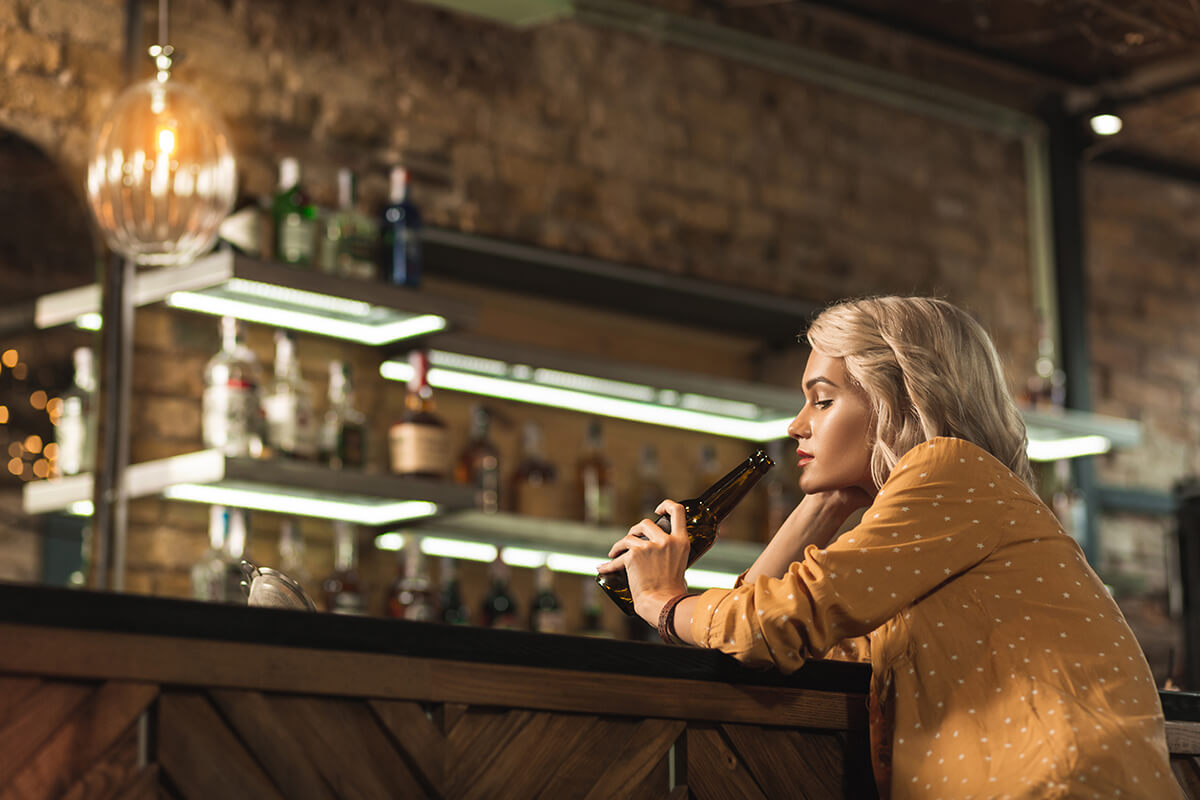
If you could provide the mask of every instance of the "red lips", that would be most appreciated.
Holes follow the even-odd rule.
[[[802,467],[813,460],[813,456],[811,454],[801,450],[797,450],[797,455],[799,456],[798,467]]]

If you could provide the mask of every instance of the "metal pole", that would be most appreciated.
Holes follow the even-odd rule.
[[[101,308],[103,321],[101,390],[103,414],[100,427],[102,438],[93,487],[94,502],[91,571],[89,583],[93,588],[120,591],[124,589],[128,510],[125,474],[129,461],[130,439],[129,412],[131,401],[131,384],[134,306],[133,297],[135,265],[130,261],[114,254],[107,261],[102,286]],[[131,84],[137,77],[142,47],[142,0],[127,0],[125,7],[125,85]]]

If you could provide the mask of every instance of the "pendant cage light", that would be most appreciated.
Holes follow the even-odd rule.
[[[155,77],[127,88],[116,100],[100,122],[93,141],[87,176],[87,194],[91,208],[110,248],[141,265],[165,266],[189,262],[213,247],[220,224],[231,211],[236,197],[236,166],[230,136],[222,120],[194,90],[171,79],[170,71],[173,49],[166,42],[166,2],[160,0],[160,43],[149,49],[158,71]]]

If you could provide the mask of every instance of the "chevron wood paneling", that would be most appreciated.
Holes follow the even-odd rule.
[[[52,798],[71,800],[264,800],[419,799],[550,798],[557,800],[710,800],[770,798],[869,798],[875,796],[864,741],[847,740],[854,732],[483,706],[229,689],[193,689],[131,681],[84,682],[0,676],[0,800]],[[1188,797],[1200,799],[1200,756],[1177,752],[1171,764]]]

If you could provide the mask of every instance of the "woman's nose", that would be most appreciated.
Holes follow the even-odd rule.
[[[794,439],[806,438],[808,433],[805,414],[803,408],[794,418],[788,426],[787,430],[788,436]]]

